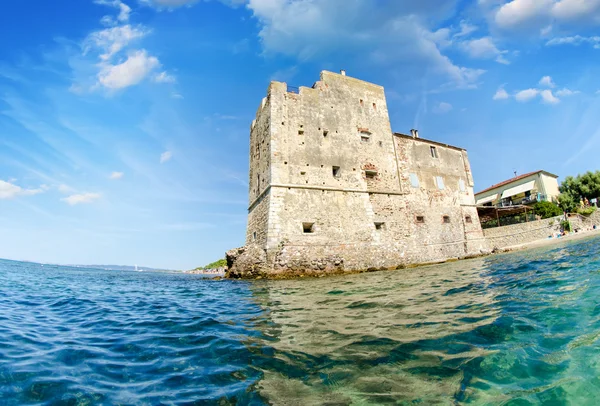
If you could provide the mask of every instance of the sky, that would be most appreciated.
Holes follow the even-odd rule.
[[[0,258],[67,264],[124,264],[188,270],[223,257],[226,250],[244,245],[248,198],[248,149],[250,124],[271,80],[283,81],[294,86],[312,86],[322,70],[347,70],[347,75],[385,86],[393,131],[405,133],[418,128],[421,137],[463,147],[468,151],[477,191],[517,174],[543,169],[563,177],[597,169],[600,145],[600,0],[195,0],[22,0],[4,3],[0,15]]]

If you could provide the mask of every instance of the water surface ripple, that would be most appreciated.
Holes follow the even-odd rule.
[[[177,404],[372,405],[389,404],[596,405],[600,392],[600,239],[594,238],[536,250],[408,270],[306,280],[239,282],[206,280],[194,275],[113,272],[0,261],[0,404]]]

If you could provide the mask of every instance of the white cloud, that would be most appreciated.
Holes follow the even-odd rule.
[[[580,93],[580,91],[574,91],[567,88],[563,88],[563,89],[557,91],[556,94],[558,97],[562,97],[575,95]]]
[[[163,71],[154,76],[153,80],[158,83],[174,83],[176,82],[176,78],[174,76],[170,75],[165,71]]]
[[[453,108],[453,107],[450,103],[444,102],[440,102],[440,103],[434,106],[433,111],[436,114],[444,114],[450,112]]]
[[[132,11],[130,7],[121,1],[119,0],[95,0],[94,2],[97,4],[105,5],[117,8],[119,9],[119,14],[117,18],[120,22],[127,22],[129,19],[131,11]]]
[[[485,71],[457,65],[447,56],[442,54],[439,47],[448,45],[449,33],[447,29],[432,31],[428,25],[433,26],[432,21],[446,19],[454,10],[454,1],[433,0],[388,2],[385,10],[375,10],[370,0],[331,0],[315,1],[293,0],[280,1],[266,0],[249,0],[247,6],[259,23],[260,28],[259,35],[264,52],[285,54],[301,60],[317,59],[339,54],[364,65],[365,61],[379,65],[396,66],[401,63],[403,68],[421,74],[426,73],[439,80],[450,81],[458,87],[473,87]],[[465,26],[465,34],[472,29]]]
[[[164,7],[165,8],[173,8],[192,5],[192,4],[197,2],[199,0],[140,0],[141,2],[146,4],[152,6],[160,8]]]
[[[568,28],[578,28],[584,25],[595,25],[600,24],[600,0],[512,0],[498,8],[495,13],[494,21],[501,28],[506,29],[529,30],[535,30],[540,29],[547,34],[551,31],[547,28],[553,23]]]
[[[58,186],[58,190],[62,193],[69,193],[73,191],[73,189],[67,185],[65,184],[61,184]]]
[[[132,27],[131,25],[123,25],[94,32],[88,36],[85,42],[85,48],[84,53],[88,53],[92,46],[98,47],[104,51],[100,56],[101,60],[106,61],[110,59],[134,40],[142,38],[147,35],[149,31],[140,26],[136,27]]]
[[[172,98],[177,99],[184,99],[184,96],[179,93],[175,92],[172,92],[171,95]]]
[[[557,37],[550,40],[546,42],[547,47],[548,46],[569,45],[578,46],[586,43],[592,45],[596,49],[600,49],[600,36],[585,37],[578,35],[573,36],[563,37]]]
[[[129,55],[125,61],[117,65],[107,64],[104,66],[98,75],[98,83],[103,86],[109,89],[119,89],[138,84],[143,80],[156,68],[160,66],[159,60],[155,57],[151,56],[144,50],[139,50]]]
[[[5,181],[0,180],[0,200],[9,199],[21,196],[30,196],[45,192],[48,188],[43,185],[37,189],[25,189],[13,183]],[[14,182],[14,180],[11,181]]]
[[[172,157],[172,152],[170,151],[166,151],[162,153],[160,157],[160,162],[161,164],[166,162],[170,160]]]
[[[509,98],[509,96],[505,89],[501,87],[497,91],[494,95],[493,98],[493,100],[504,100]]]
[[[472,25],[465,20],[460,21],[460,30],[458,33],[454,34],[454,37],[465,37],[478,30],[478,26]]]
[[[534,98],[540,93],[538,89],[535,89],[532,88],[524,90],[518,92],[515,96],[516,101],[524,102],[528,101]]]
[[[552,104],[556,104],[560,102],[560,100],[552,94],[552,90],[546,89],[540,92],[542,99],[545,103]]]
[[[507,51],[500,51],[496,46],[493,41],[491,37],[484,37],[482,38],[465,41],[460,45],[466,53],[473,58],[488,59],[495,58],[496,61],[503,64],[510,64],[503,56]]]
[[[548,11],[552,6],[554,2],[553,0],[514,0],[505,4],[499,8],[495,16],[495,21],[501,28],[512,28],[532,23],[546,21]]]
[[[541,78],[538,85],[550,88],[554,88],[555,86],[555,84],[550,76],[545,76]]]
[[[120,179],[124,176],[124,173],[122,172],[112,172],[109,178],[113,180]]]
[[[72,206],[75,205],[82,203],[90,203],[100,198],[101,196],[100,194],[96,193],[82,193],[80,194],[74,194],[62,199],[61,200],[67,203]]]

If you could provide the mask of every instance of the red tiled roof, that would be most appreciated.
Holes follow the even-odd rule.
[[[478,195],[486,192],[493,189],[500,187],[533,175],[540,173],[545,173],[556,178],[558,178],[558,176],[543,170],[539,170],[537,171],[528,173],[521,175],[515,177],[501,182],[497,184],[491,186],[479,192],[475,193],[475,195]]]

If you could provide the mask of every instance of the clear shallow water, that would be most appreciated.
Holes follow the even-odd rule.
[[[308,280],[243,282],[206,280],[194,275],[185,275],[99,271],[0,261],[0,404],[252,404],[321,405],[413,404],[596,405],[600,395],[600,239],[590,239],[537,250],[410,270]]]

